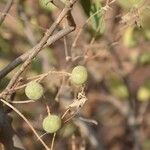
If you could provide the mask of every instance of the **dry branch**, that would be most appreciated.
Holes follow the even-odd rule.
[[[5,19],[5,18],[7,15],[7,14],[9,11],[14,1],[15,0],[9,0],[6,5],[6,6],[1,14],[0,19],[0,27],[1,25]]]
[[[68,2],[65,7],[60,14],[56,20],[47,31],[44,36],[38,44],[34,47],[33,46],[32,53],[30,53],[29,57],[25,61],[18,71],[11,80],[5,90],[7,92],[14,86],[16,82],[19,77],[30,63],[31,63],[32,59],[36,57],[39,52],[43,49],[44,45],[49,44],[47,43],[52,41],[48,41],[48,40],[53,33],[56,28],[58,25],[62,20],[68,13],[72,8],[73,4],[78,0],[73,0],[69,2]],[[72,17],[71,18],[72,20]]]

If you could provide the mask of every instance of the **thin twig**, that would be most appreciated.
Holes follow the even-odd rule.
[[[65,5],[61,0],[49,0],[49,2],[50,2],[58,8],[61,9],[63,9]]]
[[[34,48],[30,50],[17,58],[5,67],[0,71],[0,80],[3,78],[10,72],[22,63],[27,60],[27,59],[31,54],[34,50]],[[69,34],[71,32],[76,28],[72,27],[66,27],[66,28],[60,31],[54,35],[49,38],[47,42],[44,46],[43,48],[45,48],[49,46],[53,43],[60,39],[61,38],[65,35]]]
[[[4,100],[0,98],[1,103],[2,102],[9,107],[15,111],[22,119],[26,122],[33,132],[37,137],[40,141],[42,145],[47,149],[45,150],[51,150],[49,148],[45,143],[40,137],[36,131],[28,120],[20,111],[10,104]]]
[[[17,104],[21,104],[32,103],[36,102],[33,100],[26,100],[22,101],[10,101],[10,103]]]
[[[18,71],[13,77],[7,86],[5,90],[8,91],[12,88],[19,77],[31,62],[34,57],[36,57],[36,56],[42,49],[47,42],[49,38],[52,34],[56,28],[57,26],[62,20],[71,9],[73,5],[77,0],[72,0],[68,2],[65,7],[60,14],[56,20],[47,31],[44,36],[41,40],[33,49],[33,51],[26,61],[25,61]]]
[[[0,21],[0,27],[1,25],[5,19],[5,18],[7,15],[7,14],[11,7],[14,1],[15,0],[9,0],[7,4],[6,5],[6,6],[1,14]]]
[[[63,39],[64,44],[65,56],[66,61],[69,61],[71,57],[70,58],[68,49],[67,40],[67,36],[64,36]],[[63,26],[65,29],[65,22]]]
[[[38,75],[34,77],[26,79],[28,80],[32,80],[33,81],[40,82],[45,79],[48,75],[53,74],[57,74],[61,76],[70,76],[70,73],[65,72],[61,71],[57,72],[58,71],[49,71],[49,72],[39,75]],[[2,95],[7,95],[11,93],[26,87],[27,83],[25,84],[11,88],[7,93],[7,91],[2,93],[4,94]]]
[[[71,150],[76,150],[76,144],[75,140],[75,136],[74,133],[71,137]]]
[[[92,18],[96,15],[103,12],[103,11],[107,11],[106,10],[111,7],[108,6],[115,2],[116,1],[114,0],[108,3],[106,3],[106,5],[94,13],[88,18],[87,19],[83,25],[82,26],[77,33],[76,37],[75,38],[71,47],[71,52],[74,47],[75,47],[78,40],[80,36],[83,31],[83,30],[86,26],[87,24],[90,20]]]
[[[54,133],[53,136],[52,142],[50,150],[53,150],[55,138],[56,137],[56,133]]]

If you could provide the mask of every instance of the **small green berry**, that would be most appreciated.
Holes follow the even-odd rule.
[[[139,101],[148,101],[150,98],[150,91],[147,87],[143,86],[141,87],[140,87],[137,93],[137,97]]]
[[[58,130],[60,129],[61,125],[61,118],[59,116],[55,115],[49,115],[45,118],[44,119],[42,125],[44,130],[49,133],[54,133]]]
[[[71,77],[71,81],[74,83],[78,85],[84,84],[87,80],[88,76],[87,69],[83,66],[77,66],[72,70]]]
[[[32,81],[28,83],[25,89],[25,93],[28,98],[33,100],[37,100],[41,98],[43,95],[44,91],[42,85],[34,81]]]

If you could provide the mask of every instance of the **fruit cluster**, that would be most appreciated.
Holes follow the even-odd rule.
[[[43,95],[44,94],[44,90],[43,86],[39,83],[35,81],[32,81],[27,84],[25,89],[25,93],[28,98],[32,100],[36,100],[35,101],[40,99]],[[59,116],[55,115],[47,115],[49,116],[45,117],[42,123],[43,129],[48,133],[54,133],[61,128],[61,118]],[[87,80],[88,76],[87,69],[83,66],[76,66],[72,71],[70,78],[71,82],[74,84],[79,85],[83,85]]]

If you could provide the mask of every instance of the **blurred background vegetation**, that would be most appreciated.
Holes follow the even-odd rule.
[[[75,6],[72,12],[77,28],[74,32],[66,36],[67,47],[72,61],[66,60],[64,39],[59,40],[51,46],[43,50],[27,69],[23,75],[24,79],[47,72],[50,70],[64,70],[70,72],[73,66],[79,64],[86,66],[89,72],[89,76],[86,88],[86,95],[88,100],[77,116],[67,123],[59,132],[56,138],[54,149],[63,150],[73,150],[73,142],[75,145],[76,149],[97,150],[150,150],[150,113],[149,109],[150,91],[150,0],[145,0],[79,0]],[[60,10],[46,0],[15,0],[6,18],[0,28],[0,70],[16,58],[27,51],[39,42],[48,27],[52,24],[59,14]],[[70,84],[66,80],[62,85],[63,78],[52,75],[44,80],[43,84],[45,91],[44,99],[35,103],[23,104],[17,104],[15,105],[20,111],[24,113],[37,131],[42,135],[44,132],[41,127],[41,123],[43,118],[46,113],[45,107],[45,103],[50,106],[51,111],[55,113],[61,114],[65,106],[72,101],[75,88],[70,88]],[[9,114],[13,116],[13,126],[27,150],[42,149],[42,147],[32,133],[25,122],[20,119],[16,113],[12,112]],[[19,67],[17,67],[4,78],[0,80],[0,91],[4,90],[11,78]],[[26,100],[24,90],[19,90],[16,94],[14,100]],[[8,0],[0,0],[0,16],[2,12]],[[43,137],[47,144],[51,144],[52,136],[48,134]],[[93,124],[92,121],[84,121],[80,116],[89,120],[93,119],[97,121],[98,125]],[[58,96],[57,94],[61,85],[62,87]],[[60,28],[64,27],[62,22]]]

